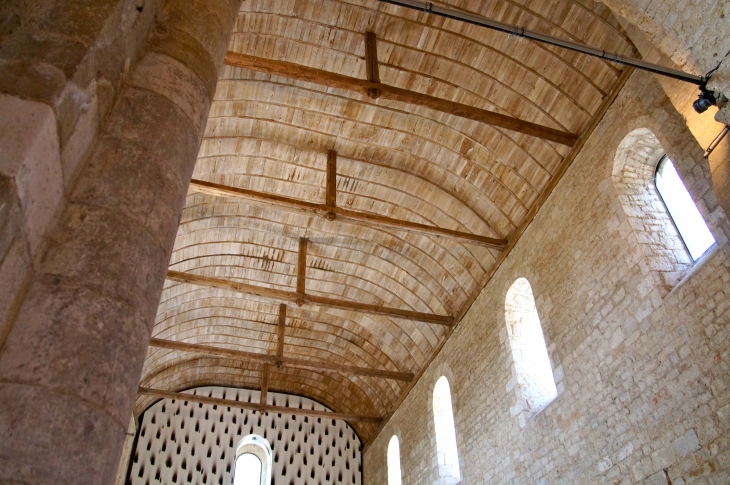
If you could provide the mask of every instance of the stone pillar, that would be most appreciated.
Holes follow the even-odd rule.
[[[159,14],[139,58],[125,76],[99,133],[95,134],[73,184],[69,186],[41,255],[3,330],[6,336],[0,352],[0,483],[67,484],[113,484],[142,367],[182,208],[220,69],[240,0],[169,0]],[[56,22],[67,22],[68,31],[94,13],[100,0],[78,0],[76,9]]]
[[[133,415],[130,419],[124,442],[121,458],[117,470],[115,485],[126,485],[127,474],[134,447],[136,434],[138,429],[137,426],[137,421]]]

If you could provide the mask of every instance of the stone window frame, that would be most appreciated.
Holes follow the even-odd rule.
[[[237,447],[234,459],[233,473],[232,475],[234,484],[235,482],[236,465],[240,456],[247,454],[251,454],[257,457],[261,462],[262,467],[261,472],[260,485],[270,485],[272,477],[272,450],[270,445],[266,439],[259,435],[255,434],[249,434],[241,439]]]
[[[639,126],[626,134],[617,147],[612,168],[612,181],[617,197],[632,230],[643,263],[658,286],[661,296],[665,296],[682,281],[694,266],[705,258],[693,261],[680,234],[657,189],[655,179],[657,166],[665,155],[671,159],[699,211],[717,241],[717,236],[708,220],[706,213],[688,184],[682,171],[682,159],[675,157],[670,153],[671,147],[664,145],[653,130],[645,126]]]
[[[438,472],[438,479],[435,483],[442,485],[455,485],[461,482],[462,478],[461,473],[461,466],[456,434],[456,428],[453,401],[453,396],[449,379],[446,375],[440,374],[432,387],[431,398],[431,408],[433,421],[436,453],[434,457]],[[443,399],[443,397],[448,397],[448,406],[451,411],[450,415],[437,414],[436,403],[436,399]],[[448,395],[441,397],[437,395],[440,383],[445,383]],[[440,424],[444,418],[446,419],[447,433],[450,436],[444,436],[442,431],[440,431],[442,424]],[[449,454],[451,459],[447,461]]]
[[[509,356],[508,360],[511,373],[511,377],[506,386],[506,390],[514,395],[514,403],[510,408],[510,414],[515,417],[520,427],[524,428],[527,422],[541,413],[564,392],[565,386],[563,379],[564,375],[562,365],[555,365],[553,358],[553,346],[549,345],[549,341],[546,329],[549,318],[545,315],[541,316],[539,299],[535,297],[532,284],[527,276],[520,276],[505,288],[504,293],[505,310],[502,314],[503,324],[500,339]],[[523,388],[520,384],[519,367],[513,346],[510,329],[510,322],[508,316],[508,300],[511,289],[521,280],[525,280],[529,286],[536,315],[540,328],[547,358],[545,365],[549,367],[555,392],[549,401],[545,402],[538,406],[530,406]]]

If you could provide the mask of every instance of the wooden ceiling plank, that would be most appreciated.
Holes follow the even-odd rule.
[[[224,60],[227,65],[321,85],[356,92],[368,97],[371,89],[379,90],[380,97],[427,108],[494,126],[536,137],[571,147],[579,137],[574,134],[483,109],[388,85],[378,82],[360,79],[288,62],[257,57],[228,51]]]
[[[266,364],[279,364],[284,367],[312,370],[316,371],[368,376],[405,381],[411,381],[415,375],[409,373],[351,366],[335,364],[325,361],[319,361],[286,357],[282,357],[210,346],[183,342],[152,338],[149,346],[177,351],[201,354],[248,362],[260,362]]]
[[[278,301],[288,301],[302,305],[307,303],[347,310],[380,315],[448,326],[453,325],[454,317],[400,309],[331,298],[297,292],[286,291],[211,277],[168,270],[167,275],[168,280],[208,287],[220,288],[257,296]]]
[[[261,412],[269,412],[293,415],[298,415],[319,418],[339,420],[354,422],[380,423],[383,419],[379,417],[315,410],[311,410],[279,406],[261,404],[231,400],[163,390],[140,387],[137,394],[150,396],[163,399],[173,399],[190,402],[215,405],[256,411]]]
[[[435,237],[446,237],[462,243],[474,244],[501,251],[507,246],[508,240],[494,238],[407,221],[374,214],[370,214],[336,207],[329,207],[325,204],[313,203],[274,194],[270,194],[193,179],[189,190],[215,196],[242,199],[258,203],[267,207],[274,205],[280,209],[307,215],[316,215],[332,220],[329,214],[336,213],[337,220],[362,227],[378,227],[420,234]]]

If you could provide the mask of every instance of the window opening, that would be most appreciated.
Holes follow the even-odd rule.
[[[715,242],[714,238],[681,179],[671,159],[664,155],[658,163],[655,176],[655,182],[657,190],[693,261],[697,261]]]
[[[401,485],[401,473],[400,458],[399,441],[395,434],[391,439],[388,446],[387,455],[388,485]]]
[[[262,464],[260,459],[252,453],[243,453],[236,460],[235,466],[234,485],[260,485],[261,481]]]
[[[527,418],[534,416],[538,413],[557,396],[557,391],[541,325],[531,287],[527,279],[519,278],[513,284],[508,291],[505,303],[505,316],[517,382],[521,395],[521,404],[527,412]]]
[[[460,479],[460,471],[459,467],[453,413],[449,383],[444,375],[438,379],[434,389],[433,402],[434,422],[435,426],[439,473],[442,484],[451,485],[458,483]]]
[[[241,439],[237,447],[235,455],[233,475],[233,485],[270,485],[272,474],[272,451],[267,439],[255,434],[250,434]]]

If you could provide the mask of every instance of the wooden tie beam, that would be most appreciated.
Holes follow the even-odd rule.
[[[454,317],[373,305],[283,290],[279,290],[265,287],[205,276],[168,270],[166,279],[174,281],[202,286],[225,289],[279,301],[287,301],[302,305],[307,303],[317,305],[347,310],[380,315],[448,326],[453,325]]]
[[[362,422],[379,424],[382,420],[380,417],[315,410],[311,410],[296,408],[270,405],[202,396],[191,394],[139,387],[137,392],[141,395],[146,395],[158,398],[167,399],[173,399],[190,402],[215,405],[234,408],[250,410],[261,412],[269,412],[293,415],[298,415],[319,418],[339,420],[350,422]]]
[[[378,227],[432,236],[449,238],[462,243],[474,244],[501,251],[507,246],[508,241],[504,239],[499,239],[412,222],[340,208],[335,206],[304,201],[274,194],[270,194],[193,179],[190,185],[190,190],[215,196],[241,199],[262,204],[268,207],[274,204],[280,209],[303,214],[320,216],[330,220],[336,219],[351,224],[364,227]]]
[[[231,66],[247,69],[288,78],[356,92],[365,96],[370,96],[377,92],[380,97],[409,104],[421,106],[445,113],[469,119],[505,129],[525,134],[572,147],[578,137],[574,134],[472,106],[451,101],[369,80],[364,80],[305,66],[283,61],[262,58],[228,51],[225,57],[225,63]]]
[[[227,349],[205,345],[196,344],[152,338],[149,345],[154,347],[183,352],[193,353],[226,358],[239,361],[260,363],[285,367],[353,375],[359,375],[404,381],[408,382],[413,379],[414,374],[410,373],[392,371],[335,364],[325,361],[318,361],[257,353]]]
[[[280,364],[283,358],[285,333],[286,321],[287,305],[282,303],[279,308],[278,328],[277,351],[277,364]]]
[[[267,404],[268,383],[269,377],[269,364],[264,364],[263,366],[262,373],[260,393],[260,401],[259,399],[260,404],[265,405]]]
[[[372,32],[367,32],[365,37],[366,63],[366,68],[367,80],[376,83],[380,83],[378,59],[377,54],[377,46],[376,35]],[[381,91],[377,88],[368,89],[368,96],[374,99],[380,98]]]

